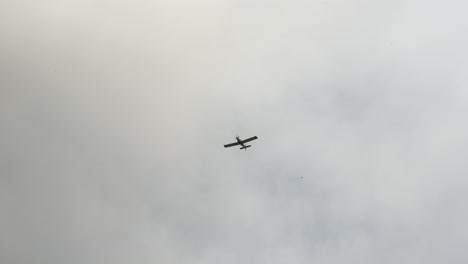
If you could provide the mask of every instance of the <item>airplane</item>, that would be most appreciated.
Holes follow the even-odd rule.
[[[251,147],[251,145],[247,145],[243,144],[246,143],[256,139],[258,139],[257,136],[252,137],[244,140],[241,140],[239,136],[236,136],[236,138],[237,142],[229,144],[224,145],[225,149],[226,148],[234,146],[239,145],[243,146],[239,149],[243,149],[247,150],[247,148]]]

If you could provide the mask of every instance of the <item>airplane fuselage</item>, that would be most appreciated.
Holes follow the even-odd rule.
[[[242,141],[239,136],[236,136],[236,139],[239,144],[244,148],[245,148],[245,146],[243,142]]]

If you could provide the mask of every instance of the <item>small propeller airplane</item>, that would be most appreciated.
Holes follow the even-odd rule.
[[[241,140],[239,136],[236,136],[236,138],[237,142],[229,144],[224,145],[225,149],[226,148],[234,146],[239,145],[243,146],[239,149],[243,149],[248,150],[246,149],[252,146],[243,144],[251,141],[257,139],[257,136],[252,137],[244,140]]]

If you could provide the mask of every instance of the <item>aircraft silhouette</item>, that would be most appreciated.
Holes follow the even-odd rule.
[[[242,141],[238,135],[236,137],[237,142],[224,145],[225,149],[226,148],[234,146],[239,145],[243,146],[239,149],[243,149],[248,150],[246,149],[252,146],[250,145],[246,145],[244,144],[253,140],[258,139],[258,137],[256,136],[243,140]]]

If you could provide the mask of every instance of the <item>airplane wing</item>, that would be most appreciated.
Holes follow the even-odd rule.
[[[257,136],[255,136],[244,140],[242,140],[242,144],[243,143],[249,142],[253,140],[258,139]]]
[[[233,143],[224,145],[225,148],[232,147],[232,146],[241,145],[237,142]]]

